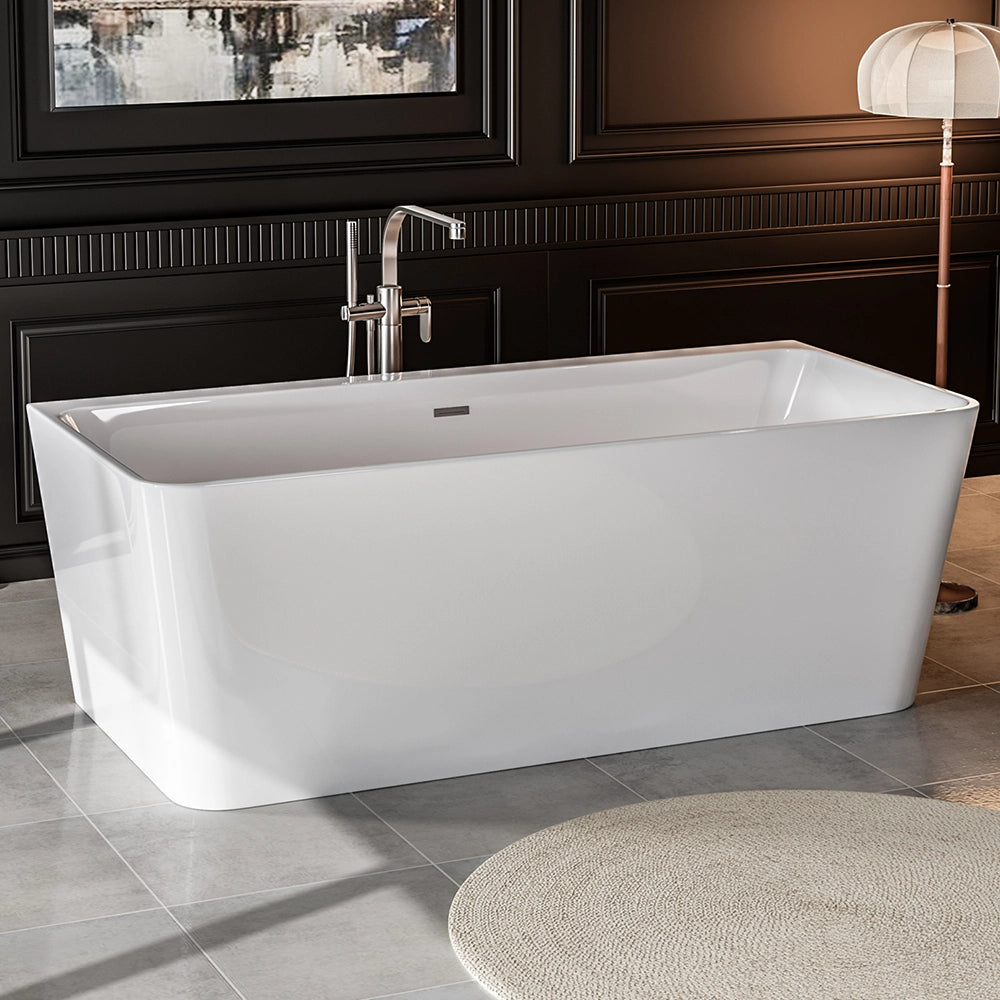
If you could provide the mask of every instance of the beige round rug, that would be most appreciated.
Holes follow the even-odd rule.
[[[451,909],[450,932],[456,954],[475,979],[501,1000],[999,1000],[1000,988],[1000,814],[984,808],[902,796],[822,791],[752,791],[684,797],[636,804],[574,819],[524,838],[487,860],[461,885]]]

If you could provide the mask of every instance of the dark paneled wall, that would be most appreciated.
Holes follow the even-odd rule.
[[[0,0],[10,43],[0,54],[11,96],[0,117],[0,320],[8,333],[9,404],[0,412],[0,580],[48,573],[43,519],[22,409],[31,400],[331,376],[344,372],[345,329],[337,317],[343,296],[346,219],[361,218],[362,288],[376,284],[379,221],[394,204],[412,202],[463,213],[470,235],[462,248],[444,247],[437,229],[404,228],[403,286],[435,302],[435,334],[430,346],[407,334],[406,367],[423,368],[795,338],[926,380],[932,380],[940,127],[935,121],[875,119],[856,110],[855,67],[868,42],[895,25],[944,17],[998,23],[991,0],[892,0],[807,4],[786,0],[680,2],[676,0],[460,0],[461,81],[458,94],[201,105],[52,109],[46,1]],[[1000,130],[994,122],[957,122],[951,383],[983,404],[970,471],[1000,473],[998,398],[998,255],[1000,251]]]

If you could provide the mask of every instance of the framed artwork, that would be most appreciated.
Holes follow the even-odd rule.
[[[55,174],[122,171],[160,175],[198,171],[346,170],[459,163],[507,164],[515,158],[516,0],[14,0],[12,43],[16,97],[15,158],[33,173]]]
[[[320,98],[457,92],[456,0],[146,0],[47,0],[50,7],[53,106],[58,107]]]

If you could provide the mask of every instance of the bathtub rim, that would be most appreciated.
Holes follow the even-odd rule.
[[[957,402],[956,406],[748,427],[738,427],[573,444],[500,451],[443,458],[409,460],[248,476],[178,482],[144,478],[82,433],[67,417],[71,409],[124,406],[140,402],[152,404],[235,396],[280,394],[297,389],[319,388],[353,384],[387,384],[380,376],[354,376],[140,393],[26,403],[26,412],[57,426],[63,433],[137,485],[162,489],[187,489],[355,473],[436,463],[468,461],[478,458],[619,446],[633,442],[769,432],[879,420],[896,420],[942,413],[959,414],[980,407],[973,397],[795,340],[782,340],[742,344],[603,355],[404,372],[390,381],[422,381],[432,379],[544,369],[579,368],[603,364],[699,356],[784,351],[823,355],[944,394]]]

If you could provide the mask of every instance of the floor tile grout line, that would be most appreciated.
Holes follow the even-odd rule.
[[[408,845],[425,859],[425,863],[373,870],[352,874],[316,879],[305,882],[276,886],[219,896],[160,903],[165,908],[194,905],[206,902],[214,902],[262,893],[305,888],[330,882],[335,882],[390,874],[422,868],[439,866],[407,841]],[[22,823],[0,825],[0,831],[26,826],[53,823],[68,820],[89,819],[104,816],[155,808],[172,803],[166,802],[130,807],[113,810],[105,810],[88,813],[84,812],[74,815],[26,821]],[[440,864],[448,864],[477,859],[489,855],[475,855],[440,862]],[[74,800],[60,787],[66,797],[78,808]]]
[[[54,663],[66,664],[68,667],[68,654],[63,656],[51,657],[41,659],[37,658],[24,660],[15,660],[4,662],[0,662],[0,671],[6,668],[11,667],[38,665]]]
[[[23,739],[13,734],[9,742],[20,744],[44,770],[66,797],[80,812],[75,815],[48,817],[44,819],[28,820],[18,823],[4,824],[0,823],[0,830],[12,829],[17,827],[42,823],[56,822],[60,820],[97,816],[102,816],[153,808],[171,803],[166,799],[162,802],[145,804],[114,809],[84,811],[51,773],[34,753],[28,748]],[[0,744],[8,741],[8,737],[0,737]]]
[[[476,860],[485,860],[492,856],[492,853],[487,853],[458,858],[454,858],[438,862],[438,864],[443,865],[457,864],[459,863]]]
[[[146,913],[160,912],[163,907],[158,905],[132,910],[128,910],[112,913],[80,918],[72,920],[66,920],[0,931],[0,938],[17,934],[65,926],[70,926],[103,920]]]
[[[5,718],[1,712],[0,714],[0,724],[7,729],[9,735],[0,736],[0,741],[10,739],[17,739],[14,729]]]
[[[1000,679],[997,680],[977,682],[973,684],[949,689],[942,689],[938,691],[933,691],[921,692],[921,696],[926,695],[931,695],[939,693],[947,693],[950,691],[968,691],[975,688],[996,693],[1000,684]]]
[[[598,764],[592,758],[583,758],[600,772],[613,780],[630,792],[635,795],[642,801],[650,801],[646,796],[631,787],[623,781],[611,774]]]
[[[1000,586],[1000,581],[982,572],[978,572],[959,562],[950,558],[945,561],[964,575],[974,576],[994,586]],[[977,605],[976,610],[990,611],[997,609],[995,605]],[[952,620],[958,620],[959,616],[955,615]]]
[[[992,771],[969,775],[965,775],[957,777],[938,779],[918,785],[912,785],[908,787],[918,790],[936,785],[973,780],[991,777],[1000,777],[1000,771]]]
[[[132,806],[121,807],[112,809],[105,809],[91,810],[85,814],[92,817],[99,816],[113,815],[126,812],[135,812],[175,804],[165,797],[162,802],[148,803]]]
[[[76,808],[80,810],[82,816],[91,827],[126,867],[177,927],[183,935],[206,960],[240,1000],[249,1000],[218,964],[201,946],[193,936],[181,923],[131,864],[112,843],[80,805],[44,764],[19,737],[20,742],[25,749],[37,762],[56,785]]]
[[[989,684],[999,682],[976,682],[966,685],[959,685],[947,688],[940,688],[930,689],[918,692],[918,696],[922,697],[945,693],[949,693],[959,691],[969,691],[978,688],[988,688]]]
[[[59,663],[69,669],[69,656],[51,656],[44,660],[0,660],[0,677],[7,668],[20,667],[31,667],[40,666],[44,663]]]
[[[956,690],[976,686],[985,686],[991,684],[1000,683],[1000,678],[993,681],[984,681],[976,679],[956,668],[951,666],[944,662],[929,655],[925,652],[925,659],[929,660],[937,665],[971,681],[970,685],[961,685],[950,688],[938,689],[939,691]],[[937,691],[919,691],[918,695],[937,693]]]
[[[271,886],[265,888],[201,899],[186,900],[163,904],[167,909],[201,905],[205,903],[223,902],[267,894],[306,889],[324,885],[377,877],[422,869],[436,866],[428,860],[428,863],[360,873],[355,875],[347,875],[279,886]]]
[[[981,496],[988,497],[1000,501],[1000,494],[995,493],[991,493],[985,492],[981,490],[973,488],[976,494]]]
[[[976,578],[975,582],[981,581],[985,584],[989,584],[993,586],[1000,586],[1000,580],[996,580],[991,577],[979,572],[970,569],[950,559],[946,560],[962,577],[972,577]],[[983,599],[990,600],[977,591],[980,601],[973,610],[990,611],[998,610],[1000,605],[990,603],[982,604]],[[944,571],[950,575],[951,570]]]
[[[1000,584],[1000,580],[995,579],[982,571],[973,569],[963,564],[956,558],[946,558],[946,562],[968,574],[978,577],[994,584]],[[982,551],[975,549],[964,549],[962,550],[956,550],[957,552]],[[1000,549],[1000,546],[988,546],[983,549]],[[989,610],[988,608],[983,610]]]
[[[18,738],[25,740],[31,740],[40,737],[54,736],[76,731],[77,729],[98,728],[95,723],[88,723],[84,725],[73,725],[67,728],[61,729],[54,729],[50,731],[36,731],[22,734],[12,727],[12,731],[16,734]]]
[[[858,754],[841,745],[831,738],[817,732],[809,726],[803,726],[802,728],[852,756],[880,773],[910,789],[917,790],[917,787],[909,783],[867,760]]]
[[[41,733],[20,733],[15,729],[13,731],[17,738],[23,740],[32,740],[42,736],[62,736],[63,733],[72,733],[79,729],[88,729],[92,727],[88,726],[72,726],[68,729],[54,729],[49,732]],[[1,996],[0,1000],[4,1000]]]
[[[949,547],[946,553],[947,557],[945,561],[960,565],[960,563],[956,562],[956,558],[962,558],[965,553],[976,553],[997,552],[1000,548],[1000,544],[993,544],[991,545],[976,545],[961,547]],[[971,569],[970,572],[975,572]]]
[[[50,657],[42,659],[22,659],[6,661],[0,659],[0,673],[8,668],[12,668],[53,663],[58,663],[68,665],[68,657],[64,655],[62,656]]]
[[[19,823],[0,825],[0,830],[5,830],[42,823],[58,822],[62,820],[86,818],[86,814],[51,772],[31,750],[20,735],[9,725],[4,717],[0,714],[0,721],[7,725],[10,730],[11,736],[0,738],[0,742],[12,741],[17,743],[42,769],[45,774],[49,777],[64,796],[78,811],[77,815],[51,817],[44,819],[26,821]]]
[[[384,994],[362,998],[362,1000],[397,1000],[397,998],[403,998],[414,997],[418,1000],[420,994],[453,986],[470,985],[478,985],[475,980],[470,979],[463,980],[440,984],[428,987],[421,987],[414,990]]]
[[[87,819],[86,814],[81,811],[75,814],[49,817],[44,819],[32,820],[27,820],[22,822],[0,825],[0,832],[31,826],[54,823],[62,821],[72,820]],[[79,809],[75,802],[67,796],[68,801],[76,808]],[[1,996],[0,1000],[4,1000]]]
[[[451,876],[426,854],[418,848],[407,838],[390,823],[378,814],[376,810],[361,799],[358,794],[352,792],[350,795],[397,836],[405,842],[411,849],[415,851],[457,887],[461,884]]]
[[[27,598],[13,600],[0,600],[0,615],[2,615],[3,609],[8,608],[21,606],[46,601],[50,602],[54,601],[58,602],[58,598],[56,594],[52,594],[47,596]]]

